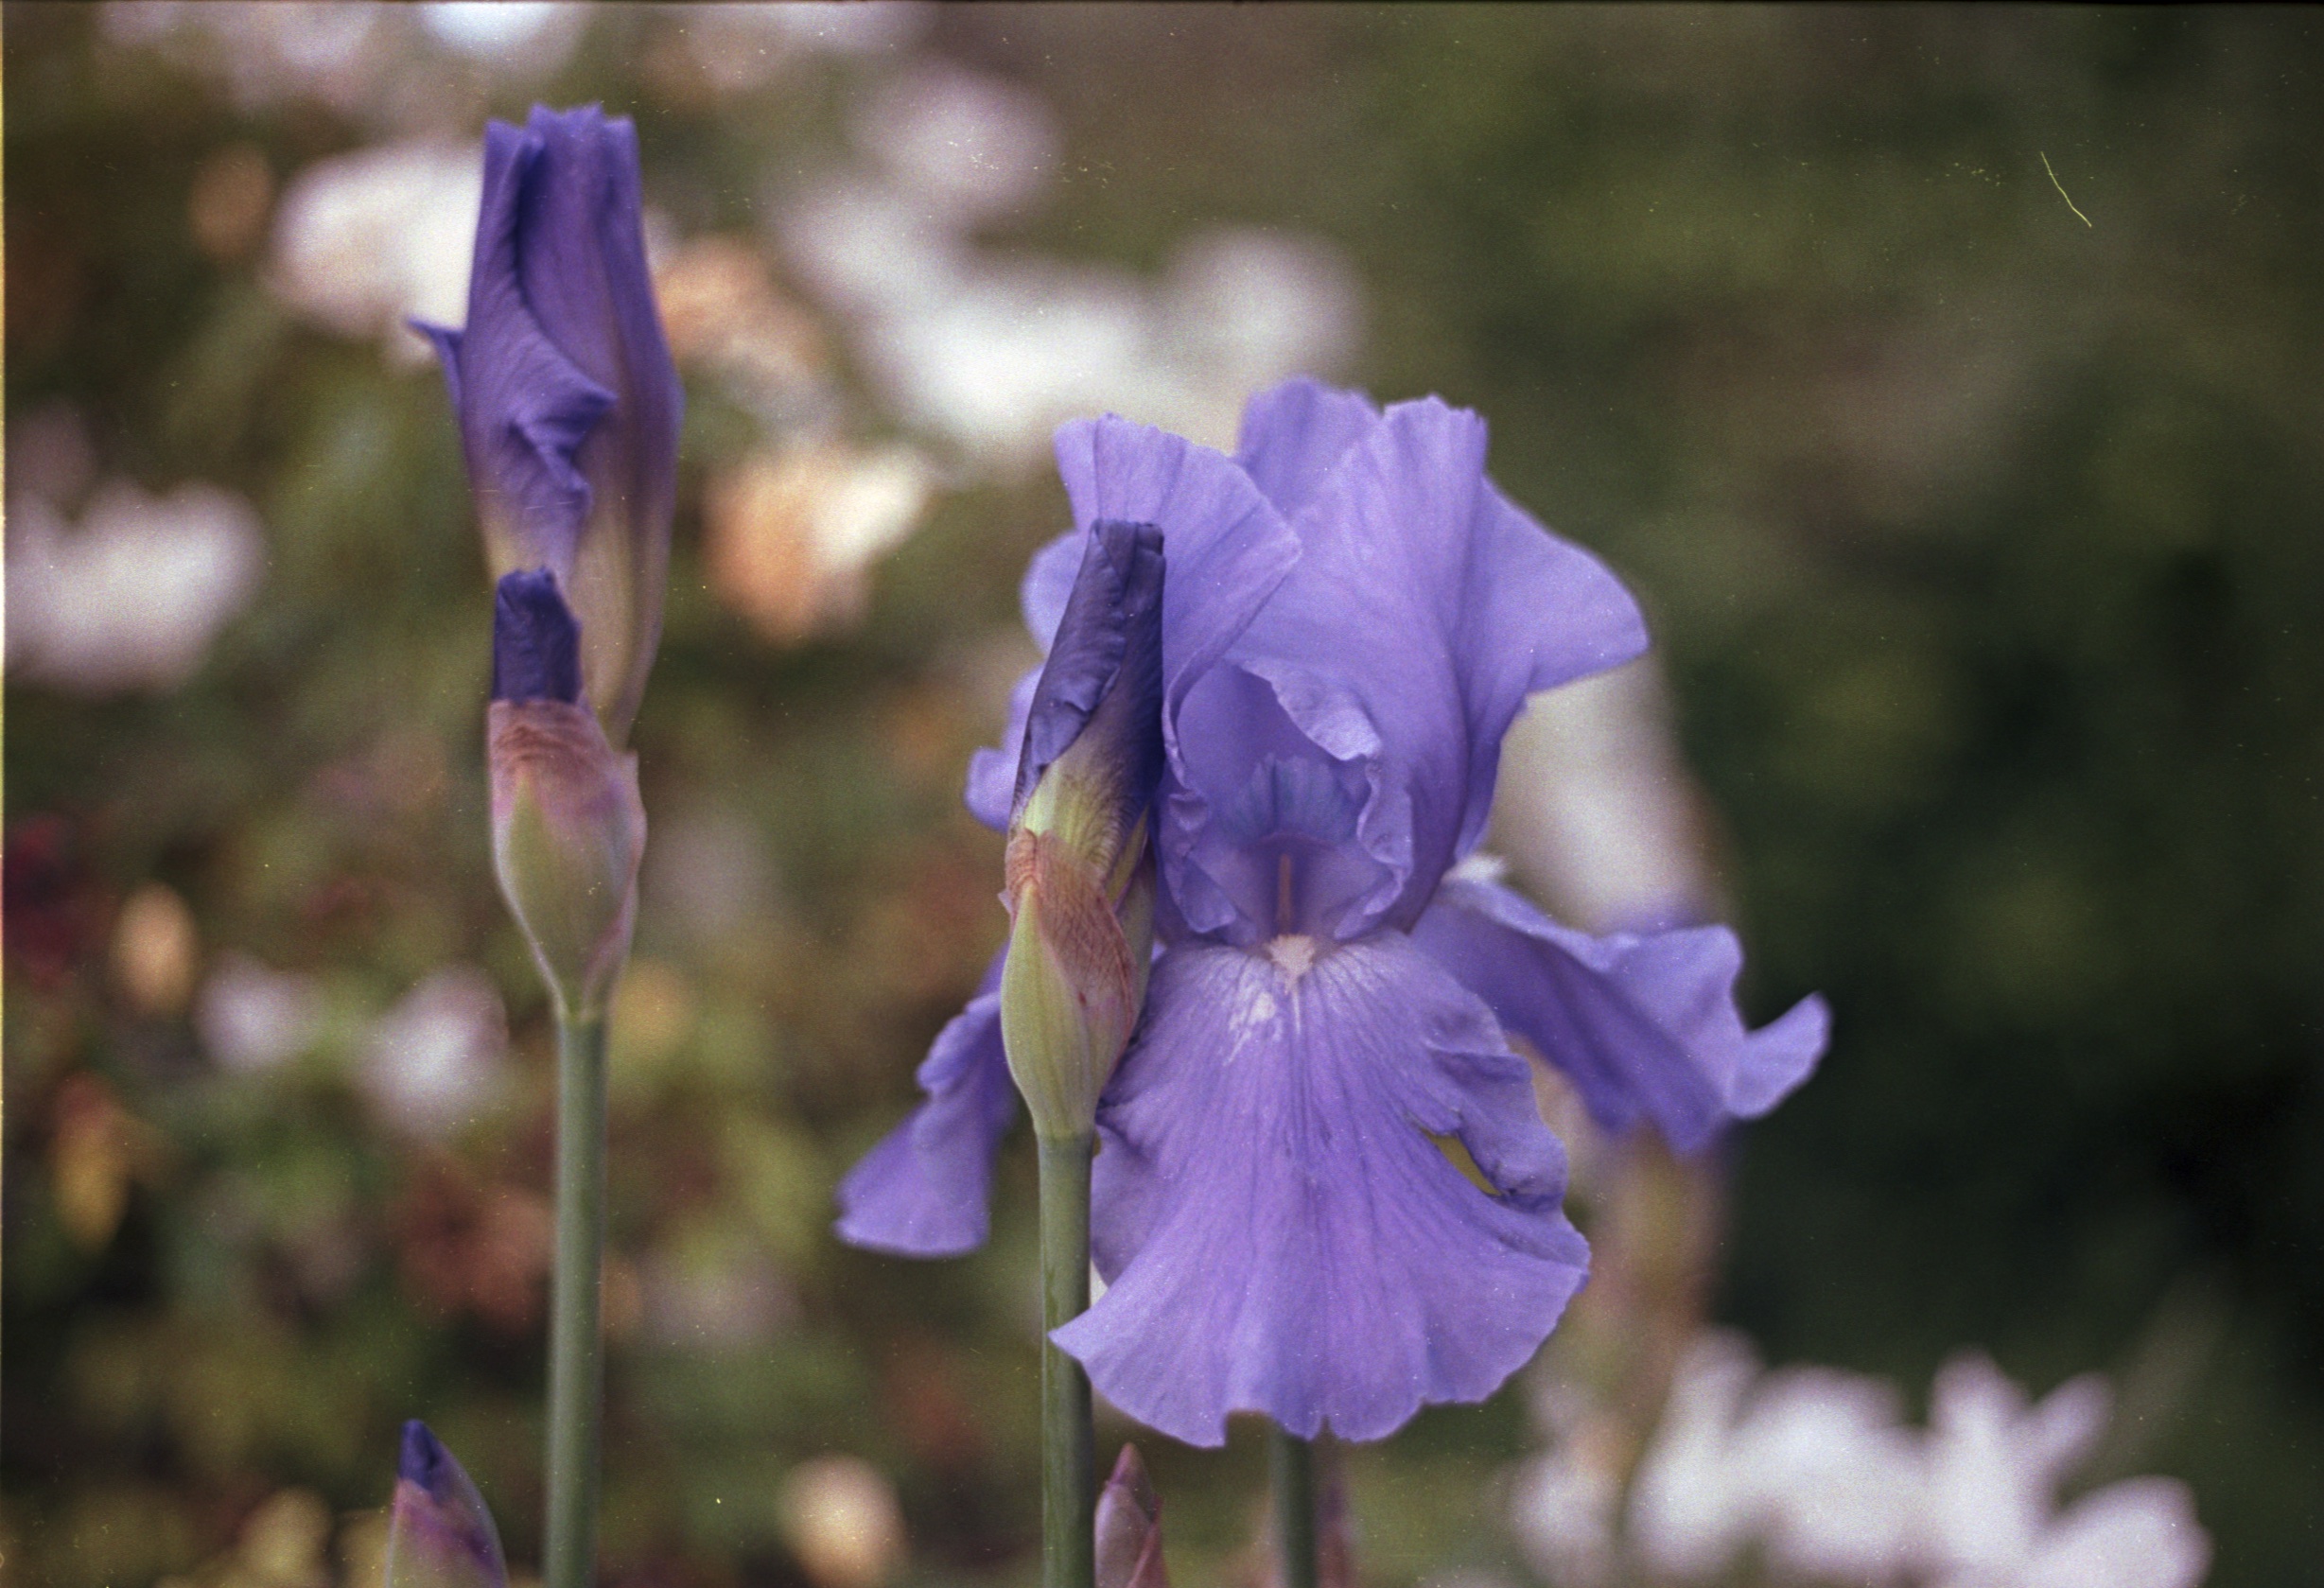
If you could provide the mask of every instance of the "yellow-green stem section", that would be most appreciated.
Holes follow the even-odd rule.
[[[1093,1138],[1087,1133],[1072,1137],[1038,1137],[1043,1326],[1041,1350],[1043,1588],[1093,1588],[1095,1482],[1091,1389],[1084,1369],[1047,1338],[1049,1333],[1088,1310],[1090,1290],[1090,1201]]]
[[[557,1024],[559,1080],[555,1218],[556,1243],[550,1343],[544,1588],[588,1588],[593,1579],[599,1492],[603,1379],[601,1274],[605,1237],[606,1083],[605,1026],[602,1016],[570,1021],[560,1013]]]
[[[1282,1588],[1318,1588],[1318,1540],[1314,1450],[1311,1443],[1270,1424],[1270,1478],[1273,1494]]]

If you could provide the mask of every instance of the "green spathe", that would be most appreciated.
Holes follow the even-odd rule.
[[[602,1016],[629,948],[636,908],[636,881],[646,832],[634,757],[613,751],[594,713],[583,705],[537,700],[493,703],[487,720],[495,859],[499,883],[566,1020],[590,1020]]]
[[[1143,1004],[1152,939],[1154,870],[1143,818],[1127,835],[1118,834],[1102,815],[1110,802],[1078,788],[1070,753],[1045,774],[1009,842],[1006,887],[1013,926],[1000,986],[1000,1018],[1007,1062],[1040,1136],[1055,1140],[1087,1135],[1092,1130],[1099,1096],[1123,1054]]]

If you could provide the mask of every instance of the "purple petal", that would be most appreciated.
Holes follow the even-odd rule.
[[[928,1099],[849,1171],[837,1189],[842,1214],[835,1228],[841,1238],[855,1246],[908,1256],[939,1257],[963,1254],[982,1245],[988,1232],[990,1180],[1000,1141],[1017,1113],[1017,1097],[1001,1039],[998,986],[1005,955],[995,955],[974,999],[940,1031],[916,1077]]]
[[[1027,627],[1044,657],[1052,646],[1084,557],[1086,537],[1080,530],[1068,531],[1043,546],[1031,559],[1021,585],[1021,609]]]
[[[1303,550],[1301,562],[1232,649],[1232,660],[1271,686],[1286,714],[1326,757],[1365,765],[1372,787],[1354,839],[1387,879],[1337,930],[1354,935],[1377,923],[1407,927],[1424,906],[1437,881],[1483,827],[1501,740],[1526,693],[1629,658],[1646,643],[1635,605],[1615,579],[1584,552],[1556,540],[1509,505],[1483,477],[1485,428],[1477,417],[1431,398],[1395,406],[1350,449],[1292,521]],[[1196,791],[1214,808],[1226,791],[1202,785]]]
[[[1179,717],[1187,785],[1214,793],[1210,802],[1179,788],[1171,796],[1179,814],[1171,830],[1180,837],[1170,867],[1174,897],[1188,929],[1247,947],[1284,933],[1341,936],[1340,923],[1384,891],[1391,897],[1400,878],[1353,841],[1372,787],[1361,759],[1334,760],[1320,752],[1282,709],[1270,686],[1238,666],[1216,666],[1194,684]]]
[[[1380,414],[1365,395],[1302,378],[1288,381],[1249,400],[1243,414],[1236,460],[1258,487],[1286,518],[1295,515],[1318,494],[1352,448],[1382,422]]]
[[[1697,1150],[1730,1121],[1764,1114],[1808,1076],[1826,1046],[1830,1016],[1822,998],[1811,996],[1757,1032],[1746,1030],[1732,992],[1742,956],[1734,933],[1718,926],[1599,937],[1559,926],[1507,888],[1477,881],[1448,881],[1414,930],[1414,940],[1493,1008],[1507,1029],[1525,1038],[1575,1084],[1600,1126],[1618,1133],[1648,1118],[1680,1151]]]
[[[1188,787],[1178,726],[1179,710],[1196,681],[1214,665],[1277,589],[1301,553],[1295,537],[1242,470],[1225,456],[1162,431],[1110,417],[1069,423],[1056,433],[1056,456],[1079,526],[1111,519],[1154,524],[1163,532],[1169,568],[1163,608],[1163,731],[1165,754],[1179,790],[1163,808],[1156,839],[1165,893],[1175,896],[1185,882],[1185,849],[1203,823],[1203,795]],[[1052,603],[1061,616],[1054,561],[1064,554],[1052,546],[1037,561],[1023,586],[1027,621],[1044,645],[1053,633]],[[1181,899],[1164,906],[1164,918],[1175,918],[1184,902]]]
[[[660,327],[644,254],[635,131],[625,119],[606,119],[593,107],[558,114],[536,106],[524,131],[495,121],[486,128],[484,183],[465,327],[457,334],[424,325],[444,362],[496,575],[533,567],[553,569],[582,622],[586,689],[618,743],[634,714],[659,635],[683,396]]]
[[[1114,1403],[1155,1428],[1194,1444],[1219,1444],[1228,1413],[1258,1410],[1302,1437],[1385,1438],[1425,1403],[1482,1400],[1532,1354],[1585,1276],[1587,1248],[1562,1213],[1564,1154],[1536,1114],[1528,1073],[1482,1005],[1399,935],[1383,934],[1345,945],[1277,945],[1276,957],[1206,944],[1172,948],[1156,965],[1144,1027],[1106,1097],[1095,1173],[1095,1254],[1111,1285],[1094,1308],[1053,1335]],[[1481,1192],[1431,1143],[1430,1134],[1458,1137],[1498,1194]]]
[[[1056,434],[1056,457],[1080,528],[1110,520],[1156,525],[1163,533],[1170,571],[1164,600],[1164,671],[1166,717],[1195,679],[1219,657],[1273,593],[1301,552],[1281,517],[1232,459],[1165,432],[1110,417],[1066,424]]]
[[[1042,668],[1028,668],[1012,689],[1007,724],[998,748],[981,748],[971,754],[964,790],[964,802],[972,815],[994,830],[1006,830],[1012,813],[1018,769]]]
[[[512,567],[549,567],[568,584],[594,493],[573,461],[583,440],[617,400],[615,393],[592,376],[550,338],[526,299],[520,277],[520,257],[531,245],[524,224],[525,198],[543,153],[539,137],[495,121],[486,128],[483,198],[472,268],[467,324],[451,346],[446,383],[458,403],[470,472],[487,532],[501,541],[496,559]]]
[[[1162,773],[1162,754],[1159,723],[1162,665],[1161,619],[1165,588],[1163,540],[1158,528],[1109,520],[1097,524],[1082,538],[1086,550],[1030,705],[1013,799],[1021,805],[1051,764],[1088,734],[1088,754],[1077,756],[1090,773],[1102,778],[1111,791],[1117,830],[1125,835],[1146,813]]]
[[[1455,856],[1467,854],[1481,837],[1489,816],[1501,742],[1528,695],[1612,669],[1643,654],[1650,642],[1636,602],[1615,575],[1586,550],[1549,532],[1488,481],[1469,568],[1461,637],[1471,753],[1467,800]]]
[[[437,357],[440,368],[446,379],[448,397],[455,415],[463,413],[459,360],[462,336],[460,331],[414,318],[407,320],[408,327],[427,339]]]
[[[1005,829],[1009,822],[1024,739],[1042,667],[1028,668],[1012,689],[1006,725],[998,747],[977,750],[970,758],[963,802],[977,819],[996,830]],[[1087,535],[1077,530],[1066,532],[1043,546],[1031,559],[1021,585],[1021,607],[1025,624],[1044,657],[1050,649],[1086,552]]]
[[[389,1588],[505,1588],[505,1560],[490,1513],[467,1474],[424,1423],[414,1419],[404,1424],[381,1581]]]
[[[546,569],[509,573],[497,584],[491,700],[519,702],[545,700],[577,705],[581,697],[578,625],[560,593],[554,574]]]

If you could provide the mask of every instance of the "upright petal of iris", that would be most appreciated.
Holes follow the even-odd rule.
[[[506,1588],[506,1572],[501,1547],[490,1513],[464,1470],[423,1422],[413,1420],[405,1423],[392,1509],[384,1575],[385,1588]]]
[[[524,129],[496,121],[487,125],[483,197],[471,275],[467,324],[460,331],[422,325],[437,346],[452,398],[494,577],[543,567],[554,572],[582,623],[584,692],[617,746],[627,738],[659,637],[684,396],[660,325],[644,254],[637,142],[632,123],[588,107],[562,113],[535,106]]]

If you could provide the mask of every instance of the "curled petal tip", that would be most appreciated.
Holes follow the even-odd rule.
[[[403,1429],[384,1571],[384,1588],[506,1588],[506,1569],[501,1548],[489,1510],[463,1469],[422,1422],[412,1420]]]
[[[452,1459],[423,1421],[412,1419],[403,1425],[398,1465],[398,1478],[412,1483],[430,1494],[437,1493],[445,1466]]]

